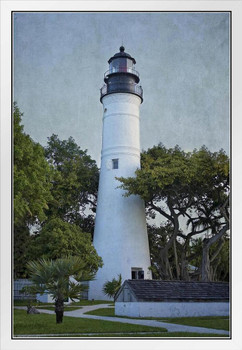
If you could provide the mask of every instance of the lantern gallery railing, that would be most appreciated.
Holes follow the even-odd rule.
[[[132,93],[137,95],[141,97],[143,101],[143,90],[141,86],[140,85],[123,83],[111,83],[107,85],[105,83],[103,86],[100,90],[101,98],[106,95],[108,94],[122,92]]]
[[[122,72],[120,73],[130,73],[137,76],[138,77],[139,77],[139,73],[134,68],[130,67],[114,67],[112,68],[111,68],[107,71],[104,73],[104,79],[108,77],[111,74],[118,73]]]

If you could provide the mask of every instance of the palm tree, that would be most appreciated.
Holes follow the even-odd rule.
[[[34,294],[38,293],[42,294],[48,292],[55,301],[56,323],[62,323],[64,311],[64,300],[69,297],[72,301],[75,299],[81,299],[82,295],[82,292],[86,287],[79,282],[84,281],[91,280],[94,278],[94,274],[88,273],[85,272],[85,264],[81,258],[76,256],[72,256],[64,258],[53,260],[40,259],[37,261],[30,261],[27,265],[32,283],[32,285],[24,288],[24,290]]]
[[[110,296],[108,297],[112,298],[110,297],[115,298],[116,293],[118,292],[122,284],[122,278],[120,273],[117,280],[114,278],[113,277],[112,281],[108,281],[104,284],[103,289],[104,294]]]

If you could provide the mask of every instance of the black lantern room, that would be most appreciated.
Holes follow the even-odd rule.
[[[142,87],[138,84],[140,80],[139,78],[139,74],[134,67],[136,62],[135,59],[125,52],[125,49],[122,45],[120,48],[120,52],[117,53],[112,57],[108,60],[109,65],[109,69],[104,75],[104,80],[105,84],[101,89],[101,96],[100,100],[102,100],[103,96],[114,93],[131,93],[139,96],[143,102],[143,92]]]

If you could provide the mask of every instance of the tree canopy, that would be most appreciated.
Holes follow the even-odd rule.
[[[161,214],[161,227],[165,223],[166,235],[159,251],[160,256],[159,269],[160,277],[168,279],[174,278],[168,257],[169,250],[174,249],[174,259],[178,259],[180,253],[180,263],[176,265],[176,278],[188,279],[188,251],[192,237],[205,233],[210,236],[204,240],[201,278],[208,281],[211,277],[209,269],[210,263],[208,254],[210,246],[223,237],[229,228],[229,159],[223,150],[212,153],[204,145],[201,149],[190,152],[184,152],[178,146],[168,149],[160,144],[142,153],[141,162],[141,169],[136,170],[136,177],[118,178],[121,183],[120,187],[124,189],[126,196],[134,194],[142,197],[145,201],[148,217],[157,218],[157,214]],[[182,243],[180,245],[178,237]],[[175,250],[179,249],[179,253]]]
[[[44,150],[42,146],[31,139],[29,135],[25,134],[23,130],[23,125],[21,125],[22,118],[22,114],[16,104],[14,104],[14,187],[14,221],[16,225],[29,224],[33,224],[37,221],[42,221],[47,218],[45,212],[48,208],[48,204],[53,197],[51,194],[53,172],[46,159],[45,160]]]
[[[53,174],[52,170],[45,157],[43,147],[31,139],[29,135],[25,134],[22,122],[22,114],[16,104],[14,104],[13,116],[14,156],[14,166],[13,173],[14,187],[13,191],[14,203],[14,268],[15,276],[22,276],[25,274],[27,258],[26,252],[29,242],[29,229],[31,225],[42,222],[47,219],[46,212],[49,203],[53,198],[51,192],[52,185],[51,182]]]
[[[48,138],[48,144],[45,150],[45,155],[48,162],[55,168],[54,178],[52,184],[52,192],[53,200],[49,204],[48,217],[59,217],[65,221],[77,224],[85,231],[89,232],[93,232],[94,226],[94,217],[93,212],[95,212],[98,186],[99,172],[95,161],[88,155],[86,150],[82,151],[71,136],[68,140],[61,141],[55,134]],[[90,210],[87,212],[87,208]]]
[[[14,103],[13,117],[14,127],[14,228],[14,269],[15,277],[26,277],[27,272],[26,267],[27,261],[43,256],[50,259],[55,259],[70,255],[79,255],[86,263],[86,270],[95,273],[102,262],[92,245],[91,238],[94,228],[94,217],[97,193],[99,172],[95,161],[87,154],[87,150],[82,151],[71,136],[68,140],[61,140],[54,134],[48,138],[47,148],[33,141],[25,132],[22,123],[22,115],[16,103]]]
[[[79,226],[66,222],[59,218],[55,218],[48,221],[39,232],[39,233],[30,237],[30,242],[28,252],[28,259],[33,260],[37,257],[41,257],[47,259],[57,259],[68,256],[78,256],[82,259],[86,272],[93,275],[97,272],[98,268],[102,266],[102,259],[98,256],[91,239],[91,234],[82,232]]]

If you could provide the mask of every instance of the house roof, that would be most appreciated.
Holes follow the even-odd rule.
[[[137,301],[208,301],[229,301],[229,283],[223,282],[205,282],[183,281],[173,281],[151,280],[126,280],[117,294],[115,299],[117,299],[120,294],[125,287],[129,289]]]

